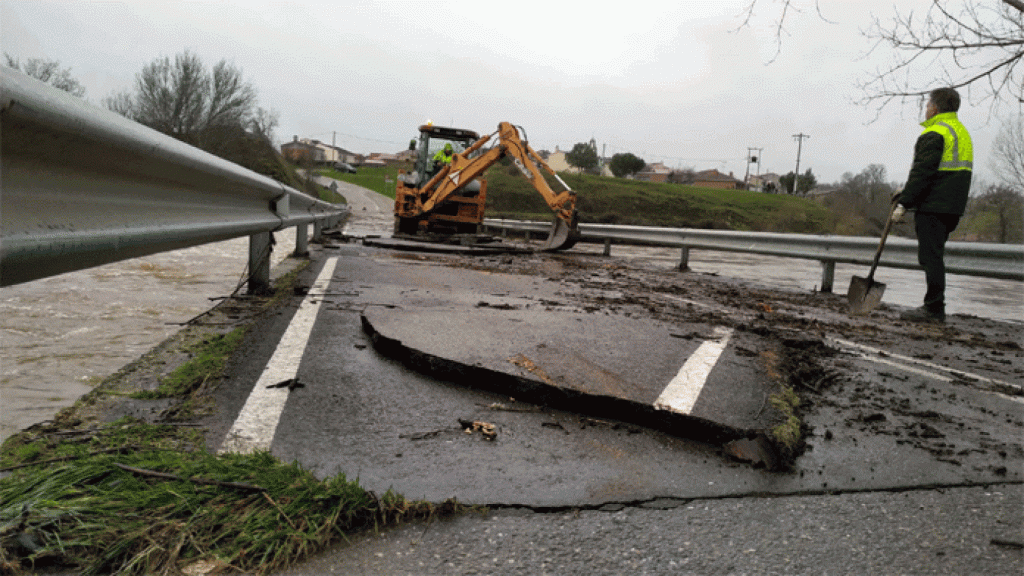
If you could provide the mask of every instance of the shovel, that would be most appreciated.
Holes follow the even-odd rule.
[[[856,276],[852,277],[848,292],[848,299],[851,315],[862,315],[866,314],[878,306],[887,285],[872,280],[893,221],[893,212],[897,206],[893,205],[881,236],[878,248],[875,254],[871,268],[866,278]]]

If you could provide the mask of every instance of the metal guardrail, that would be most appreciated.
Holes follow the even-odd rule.
[[[593,224],[580,224],[582,240],[605,243],[605,254],[610,254],[611,242],[674,247],[682,248],[680,268],[687,269],[690,249],[698,249],[750,253],[821,261],[823,269],[822,291],[832,291],[835,262],[871,265],[878,246],[878,238],[687,229]],[[945,264],[948,273],[1024,281],[1024,246],[987,243],[948,242],[945,251]],[[889,237],[878,266],[895,268],[920,269],[917,259],[917,242],[910,239]],[[493,219],[487,219],[484,224],[487,228],[545,234],[551,223]]]
[[[0,285],[9,285],[125,259],[243,236],[250,235],[250,292],[268,287],[271,232],[293,226],[298,227],[296,253],[305,252],[307,225],[313,222],[315,238],[322,227],[337,225],[346,209],[323,202],[274,180],[217,157],[51,87],[5,66],[0,69],[0,163],[2,192],[0,210]]]

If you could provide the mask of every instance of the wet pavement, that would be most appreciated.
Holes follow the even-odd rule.
[[[270,450],[323,476],[342,473],[379,494],[391,488],[409,497],[438,501],[451,497],[491,508],[490,515],[415,526],[337,548],[288,574],[620,573],[624,570],[662,574],[684,568],[703,573],[949,573],[986,567],[988,573],[1012,573],[1024,566],[1019,549],[1024,471],[1022,381],[1024,358],[1018,328],[1012,324],[954,314],[943,327],[898,322],[900,308],[884,305],[867,317],[849,317],[841,295],[774,290],[725,278],[636,267],[620,260],[571,253],[482,256],[408,253],[334,239],[318,250],[303,282],[311,284],[325,258],[339,259],[298,375],[305,385],[290,395]],[[544,382],[517,353],[554,379],[601,382],[599,392],[629,395],[622,382],[663,381],[673,370],[654,358],[674,358],[676,368],[704,342],[716,341],[716,327],[732,330],[719,370],[750,371],[798,392],[802,440],[784,471],[741,460],[719,439],[597,413],[494,386],[493,374]],[[571,348],[574,333],[589,343],[571,353],[553,347],[548,356],[537,331]],[[403,343],[404,353],[373,343],[377,330]],[[249,357],[257,368],[268,351],[265,337]],[[497,433],[493,440],[467,423],[489,423]],[[771,406],[771,400],[751,394],[746,405]],[[237,397],[245,387],[222,388],[221,397]],[[284,311],[269,323],[287,324]],[[587,369],[606,378],[582,378]],[[574,369],[559,372],[559,359]]]
[[[297,462],[323,476],[343,473],[375,491],[394,489],[410,497],[439,501],[451,497],[473,504],[543,507],[598,507],[611,503],[766,494],[798,494],[1022,482],[1022,398],[1016,388],[1024,361],[1014,326],[976,318],[954,317],[943,327],[897,324],[898,311],[884,306],[868,318],[849,318],[839,295],[772,292],[724,279],[637,269],[597,256],[539,254],[495,257],[411,254],[340,242],[320,254],[339,261],[297,376],[307,385],[290,395],[270,450],[280,458]],[[543,391],[516,395],[496,384],[494,374],[514,375],[518,382],[543,380],[518,355],[571,388],[586,380],[600,392],[650,401],[654,393],[623,387],[625,382],[666,382],[702,342],[711,340],[716,326],[733,330],[720,375],[737,387],[739,401],[720,400],[724,416],[771,411],[774,404],[756,380],[793,387],[801,399],[795,411],[804,437],[786,470],[776,472],[736,459],[723,442],[702,430],[670,429],[622,413],[592,412],[580,400],[545,399]],[[919,366],[830,344],[836,338],[923,359],[926,349],[942,349],[933,359],[989,381],[960,376],[942,381]],[[386,334],[403,334],[405,348],[425,355],[402,357],[376,347],[364,318]],[[463,421],[494,424],[496,439],[465,431]],[[253,380],[226,387],[221,394],[237,398]],[[585,344],[573,351],[574,334]]]
[[[217,412],[203,421],[211,448],[219,448],[300,307],[313,302],[320,308],[294,375],[303,385],[288,392],[269,450],[324,477],[343,474],[380,495],[388,490],[437,502],[451,497],[489,507],[490,514],[413,526],[352,542],[292,570],[288,574],[667,573],[1019,573],[1024,566],[1021,547],[1024,470],[1024,349],[1019,325],[953,313],[945,325],[914,325],[897,320],[902,308],[885,303],[866,317],[849,317],[844,296],[766,287],[755,282],[663,269],[580,251],[489,255],[421,253],[368,245],[352,239],[352,227],[311,246],[311,264],[299,274],[299,289],[276,309],[259,313],[227,380],[213,393]],[[779,463],[752,458],[736,437],[772,435]],[[708,396],[674,392],[670,384],[686,374],[704,374]],[[595,404],[593,398],[616,398],[626,403]],[[326,284],[313,283],[327,269]]]

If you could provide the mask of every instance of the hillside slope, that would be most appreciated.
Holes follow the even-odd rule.
[[[563,175],[562,179],[580,196],[577,205],[581,222],[731,230],[807,233],[828,233],[834,231],[838,218],[832,211],[810,200],[793,196],[734,190],[719,190],[672,184],[663,184],[587,175]],[[547,220],[551,218],[551,212],[541,197],[513,166],[498,165],[487,171],[487,217]]]

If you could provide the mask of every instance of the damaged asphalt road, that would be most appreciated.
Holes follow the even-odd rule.
[[[805,494],[1021,483],[1024,460],[1020,383],[1024,369],[1018,326],[954,315],[945,327],[897,323],[898,311],[883,307],[867,318],[850,318],[839,295],[777,292],[722,278],[636,268],[620,260],[578,254],[465,256],[397,252],[353,244],[335,244],[322,251],[339,261],[296,378],[306,386],[290,393],[270,450],[284,461],[295,460],[322,476],[343,473],[378,493],[392,488],[408,497],[440,501],[454,496],[464,503],[542,509],[598,509],[605,505],[727,496]],[[799,440],[783,467],[749,457],[751,446],[730,446],[698,426],[694,434],[586,407],[586,396],[545,402],[544,394],[525,387],[518,397],[496,383],[489,364],[530,373],[529,365],[511,361],[506,344],[533,316],[542,325],[557,317],[571,335],[573,324],[594,321],[604,355],[617,358],[611,366],[590,367],[630,382],[657,368],[657,350],[667,347],[689,350],[711,337],[714,327],[726,327],[735,333],[720,369],[748,379],[754,366],[770,388],[737,386],[755,391],[741,399],[758,418],[779,409],[768,393],[785,384],[798,394]],[[417,324],[421,347],[434,346],[432,353],[411,362],[374,345],[373,318],[400,324],[404,315]],[[460,326],[438,321],[447,313],[484,317],[467,343],[452,333]],[[647,323],[665,327],[662,340],[628,338],[613,330],[616,322],[633,327]],[[222,397],[245,395],[251,381],[226,384]],[[554,374],[558,354],[529,360]],[[913,364],[843,343],[853,343],[915,359]],[[494,426],[491,439],[459,422],[478,422]],[[229,422],[211,422],[211,443],[218,443]],[[944,372],[931,366],[951,366],[960,372]],[[319,262],[306,272],[312,279]]]
[[[342,472],[378,493],[389,488],[435,501],[456,494],[463,502],[486,504],[490,512],[358,537],[284,573],[295,576],[322,574],[725,574],[1009,574],[1024,571],[1020,384],[1024,376],[1019,326],[953,315],[946,327],[906,326],[886,304],[866,318],[850,318],[841,296],[778,291],[724,278],[639,268],[623,260],[574,254],[463,256],[398,252],[331,242],[318,251],[304,281],[310,286],[324,256],[342,257],[298,377],[308,387],[292,392],[271,450],[325,476]],[[775,472],[736,458],[723,446],[632,423],[553,408],[429,375],[377,350],[360,317],[371,311],[399,311],[414,306],[498,313],[532,311],[657,321],[674,326],[668,337],[695,348],[724,326],[738,336],[724,356],[771,368],[769,376],[794,388],[800,397],[801,445],[786,470]],[[225,388],[217,403],[230,418],[270,353],[268,346],[290,315],[286,310],[265,324],[266,338],[252,338],[247,365],[234,370],[242,384]],[[210,422],[211,445],[220,441],[229,423]],[[757,410],[772,406],[762,397]],[[494,280],[510,285],[493,290]]]

